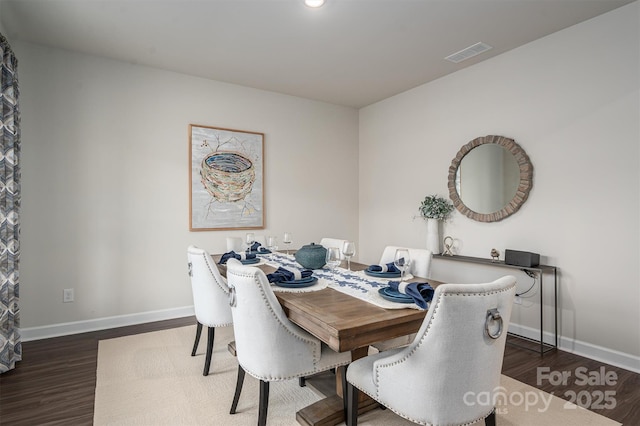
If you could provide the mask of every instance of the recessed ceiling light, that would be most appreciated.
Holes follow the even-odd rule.
[[[305,5],[312,8],[317,8],[323,6],[325,2],[325,0],[305,0]]]

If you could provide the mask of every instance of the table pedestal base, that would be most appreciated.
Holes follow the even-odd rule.
[[[337,395],[333,395],[302,409],[296,413],[296,419],[301,425],[310,426],[332,426],[345,422],[343,402],[342,398]],[[379,407],[379,405],[375,400],[368,398],[367,400],[360,402],[358,413],[362,414],[371,410]]]

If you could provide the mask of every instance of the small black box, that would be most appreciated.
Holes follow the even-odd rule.
[[[505,264],[526,267],[534,267],[539,265],[539,254],[529,252],[506,249],[505,252]]]

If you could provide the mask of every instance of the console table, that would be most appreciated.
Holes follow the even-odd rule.
[[[542,355],[551,350],[557,349],[558,345],[558,326],[557,303],[558,294],[557,289],[557,267],[548,265],[538,265],[534,267],[528,267],[505,264],[504,261],[495,261],[491,259],[454,255],[454,256],[439,254],[432,257],[438,259],[479,264],[490,266],[515,269],[537,272],[540,280],[539,285],[540,317],[540,337],[539,341],[531,338],[513,333],[508,333],[518,338],[539,344],[539,349],[534,349]],[[548,273],[553,273],[554,283],[554,306],[554,344],[549,344],[544,342],[544,330],[543,323],[544,319],[543,284],[543,276],[545,272]],[[519,345],[513,342],[509,343],[527,349],[532,349],[529,347]]]

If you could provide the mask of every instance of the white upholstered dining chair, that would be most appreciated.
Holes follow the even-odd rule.
[[[236,252],[240,252],[246,250],[246,245],[242,237],[226,237],[226,251],[228,252],[232,251]]]
[[[205,250],[191,245],[187,249],[189,273],[192,286],[194,309],[197,322],[196,336],[191,355],[195,357],[203,326],[208,326],[208,334],[206,354],[203,375],[207,376],[210,368],[216,327],[230,326],[232,322],[231,310],[229,304],[229,289],[225,280],[220,274],[209,253]]]
[[[241,393],[245,372],[260,380],[260,388],[258,425],[266,425],[269,394],[269,383],[308,376],[338,367],[342,368],[351,361],[351,352],[341,353],[335,352],[315,337],[290,321],[277,300],[263,271],[255,267],[245,266],[234,258],[227,261],[227,276],[231,294],[231,310],[233,318],[236,352],[239,365],[236,389],[230,412],[235,414]]]
[[[426,249],[408,248],[411,259],[410,268],[409,272],[416,277],[425,278],[429,278],[432,256],[432,252]],[[383,351],[407,345],[414,340],[416,334],[411,334],[370,345],[379,351]],[[383,251],[380,260],[380,265],[392,263],[397,249],[402,247],[396,246],[387,246]]]
[[[240,237],[226,237],[226,244],[227,252],[232,251],[239,252],[244,251],[248,248],[244,238]],[[255,235],[255,242],[259,242],[261,245],[266,247],[266,238],[262,235]]]
[[[495,407],[490,403],[499,389],[504,350],[515,292],[516,277],[506,276],[490,283],[476,284],[442,284],[436,288],[432,303],[414,341],[409,346],[368,356],[352,362],[347,371],[347,426],[357,426],[357,392],[362,391],[397,414],[413,422],[426,425],[466,425],[485,418],[485,425],[495,425]]]
[[[325,238],[327,237],[320,239],[320,245],[321,245],[326,248],[331,247],[337,247],[340,251],[340,259],[344,261],[345,257],[342,251],[344,244],[347,240],[342,239],[330,238]]]
[[[431,263],[432,257],[432,252],[426,249],[412,248],[408,248],[411,259],[410,269],[409,271],[412,275],[423,278],[430,278]],[[381,265],[393,262],[396,250],[402,247],[397,246],[387,246],[383,251],[380,260]]]

